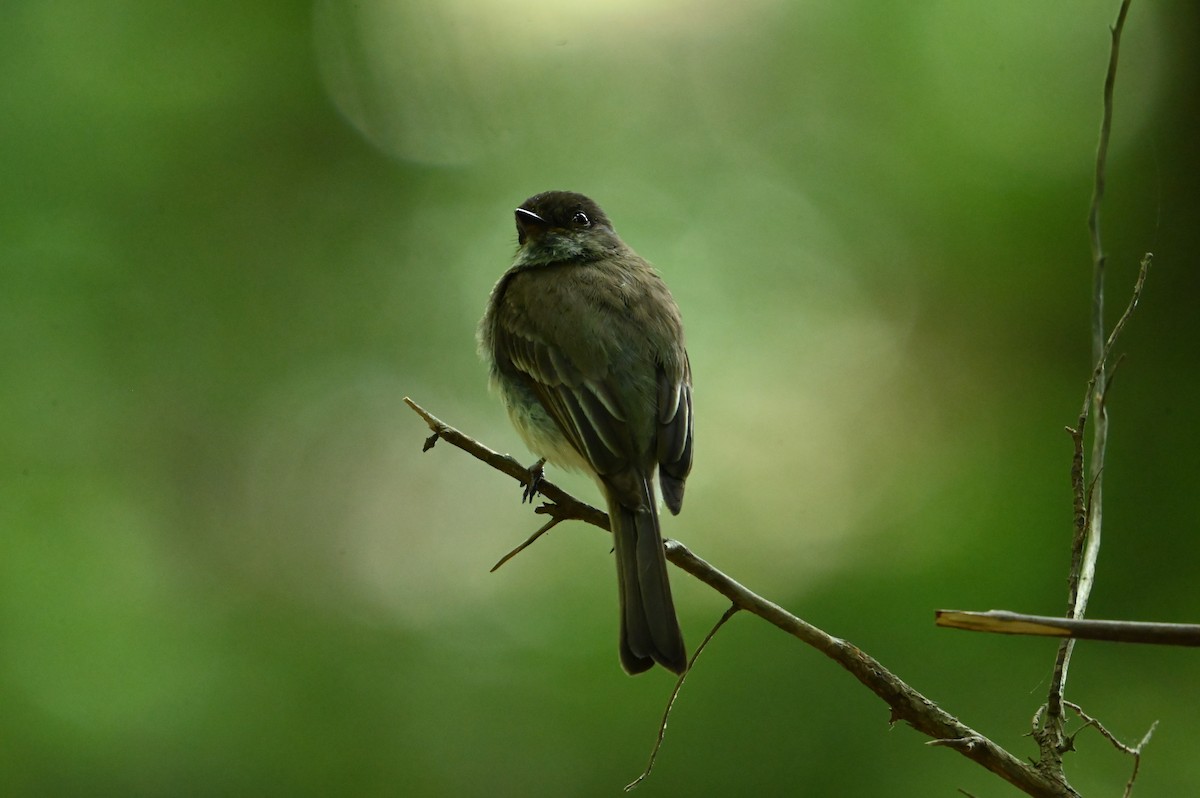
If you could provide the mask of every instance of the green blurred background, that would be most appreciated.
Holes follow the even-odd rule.
[[[1022,756],[1036,753],[1024,734],[1047,686],[1055,643],[935,630],[935,607],[1062,612],[1070,526],[1069,437],[1088,373],[1090,262],[1085,223],[1114,0],[889,3],[680,0],[386,0],[188,4],[6,1],[0,43],[0,795],[615,796],[644,766],[672,680],[662,671],[631,680],[617,667],[614,568],[602,533],[565,525],[495,574],[487,568],[539,524],[510,482],[443,444],[422,456],[425,427],[400,401],[405,394],[494,447],[530,461],[484,383],[473,328],[515,245],[511,210],[528,195],[554,187],[586,192],[605,206],[624,238],[662,270],[684,312],[696,382],[697,457],[684,512],[664,529],[745,584],[868,651],[954,714]],[[1138,1],[1124,39],[1105,217],[1111,322],[1125,302],[1142,252],[1157,253],[1144,301],[1120,348],[1095,617],[1200,621],[1197,390],[1200,113],[1194,3]],[[677,704],[647,795],[1007,795],[1016,792],[955,753],[930,748],[836,666],[752,617],[737,617],[710,647]],[[1200,794],[1197,651],[1081,644],[1068,694],[1130,742],[1161,720],[1142,767],[1140,796]],[[1067,767],[1083,793],[1117,794],[1131,764],[1087,731]],[[675,571],[683,628],[694,646],[726,606],[722,598]],[[593,500],[588,483],[561,478]]]

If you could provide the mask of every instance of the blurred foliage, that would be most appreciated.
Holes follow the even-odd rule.
[[[1087,379],[1090,262],[1084,225],[1114,2],[919,3],[652,0],[549,4],[533,0],[389,0],[188,4],[7,1],[0,33],[0,447],[0,793],[7,795],[613,795],[643,767],[671,681],[663,672],[630,680],[617,668],[612,565],[602,534],[563,527],[494,575],[487,567],[538,524],[508,482],[443,446],[422,456],[423,425],[399,401],[406,394],[493,446],[527,457],[487,389],[472,338],[487,292],[512,255],[511,208],[535,191],[565,187],[595,196],[629,242],[661,268],[685,313],[697,388],[698,456],[684,513],[665,528],[737,579],[871,653],[965,721],[1023,756],[1034,752],[1024,733],[1047,684],[1054,643],[935,631],[934,607],[1062,611],[1070,516],[1068,436]],[[1120,349],[1095,616],[1193,622],[1200,616],[1194,486],[1200,463],[1196,414],[1198,194],[1196,7],[1137,1],[1124,40],[1105,218],[1111,319],[1124,304],[1142,251],[1157,253],[1144,301]],[[887,709],[833,666],[752,618],[737,618],[709,649],[682,696],[647,794],[931,795],[1008,789],[967,761],[887,722]],[[1083,644],[1076,652],[1068,694],[1128,741],[1162,721],[1142,767],[1139,794],[1200,793],[1193,694],[1200,663],[1194,652]],[[1082,792],[1115,794],[1130,764],[1086,731],[1067,767]],[[677,573],[684,628],[693,646],[724,608],[718,596]]]

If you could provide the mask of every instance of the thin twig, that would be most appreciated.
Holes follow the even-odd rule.
[[[1071,476],[1073,499],[1074,536],[1072,548],[1072,562],[1068,583],[1069,596],[1068,617],[1082,618],[1093,580],[1098,549],[1093,543],[1099,540],[1097,515],[1100,511],[1099,487],[1104,464],[1097,466],[1093,458],[1091,481],[1084,484],[1084,435],[1097,385],[1105,375],[1105,366],[1121,334],[1139,303],[1153,258],[1152,253],[1146,253],[1142,259],[1129,302],[1110,334],[1090,377],[1076,426],[1066,428],[1072,439],[1073,449]],[[1073,643],[1073,639],[1064,639],[1056,658],[1048,701],[1050,710],[1049,717],[1061,717],[1061,699]],[[1099,407],[1103,409],[1113,369],[1098,395]],[[1057,704],[1058,714],[1054,714]]]
[[[1158,725],[1157,719],[1150,727],[1139,743],[1135,748],[1133,768],[1124,793],[1124,798],[1129,798],[1132,792],[1133,786],[1138,774],[1140,766],[1142,752],[1145,746],[1149,743],[1150,739]]]
[[[440,438],[470,454],[483,462],[515,479],[527,488],[536,478],[528,468],[509,455],[500,454],[437,418],[407,396],[403,401],[420,416],[434,433],[427,441],[423,451],[428,451],[436,440]],[[580,520],[605,530],[610,530],[607,514],[576,499],[568,493],[543,477],[537,481],[537,492],[554,503],[540,507],[537,511],[562,520]]]
[[[1117,642],[1185,646],[1200,646],[1200,625],[1188,624],[1064,618],[1024,614],[998,610],[982,612],[951,610],[937,610],[935,624],[941,627],[988,633],[1098,640]]]
[[[522,543],[513,549],[505,555],[491,568],[489,572],[494,572],[550,530],[564,519],[555,517],[541,527]]]
[[[669,698],[661,720],[656,741],[653,747],[645,770],[632,782],[625,787],[624,791],[628,792],[635,788],[650,775],[664,740],[669,717],[686,679],[701,654],[718,631],[740,608],[736,605],[731,605],[724,613],[708,633],[697,648],[690,659],[687,668],[679,676]]]
[[[1094,578],[1101,538],[1102,516],[1102,471],[1108,430],[1105,408],[1095,390],[1097,384],[1104,385],[1107,353],[1104,331],[1104,284],[1105,258],[1100,229],[1100,212],[1106,184],[1106,168],[1113,113],[1113,96],[1118,65],[1120,40],[1131,0],[1122,0],[1116,23],[1111,30],[1111,47],[1103,94],[1103,110],[1097,150],[1094,183],[1088,218],[1093,265],[1092,309],[1091,318],[1092,361],[1095,365],[1076,432],[1079,438],[1075,443],[1076,454],[1072,469],[1072,480],[1075,493],[1076,527],[1073,540],[1067,616],[1079,618],[1084,616]],[[1047,699],[1046,734],[1039,736],[1043,766],[1061,772],[1061,754],[1065,740],[1062,729],[1062,701],[1073,645],[1069,638],[1059,646]],[[1092,503],[1087,506],[1085,530],[1078,529],[1078,508],[1083,502],[1082,437],[1086,427],[1089,404],[1096,413],[1092,441],[1092,456],[1089,475],[1093,484]]]
[[[1132,747],[1122,742],[1098,720],[1090,716],[1078,705],[1068,701],[1064,701],[1064,705],[1076,713],[1085,723],[1084,727],[1076,731],[1072,738],[1085,728],[1093,727],[1118,750],[1132,757],[1134,762],[1132,772],[1124,791],[1124,798],[1129,798],[1138,774],[1143,749],[1149,742],[1158,724],[1158,720],[1153,723],[1137,745]]]

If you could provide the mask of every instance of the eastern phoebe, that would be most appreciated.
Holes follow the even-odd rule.
[[[620,661],[629,674],[644,672],[656,662],[679,674],[686,668],[686,652],[672,600],[656,506],[655,474],[664,501],[673,514],[680,511],[693,451],[691,375],[679,310],[660,275],[617,236],[608,217],[591,199],[576,193],[553,191],[532,196],[515,210],[519,246],[513,264],[495,285],[479,328],[480,352],[517,431],[534,453],[557,466],[581,470],[595,479],[606,500],[613,534],[620,598]]]

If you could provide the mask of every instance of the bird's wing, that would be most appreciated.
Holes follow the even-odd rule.
[[[494,334],[496,351],[505,353],[512,366],[526,382],[574,448],[582,454],[600,477],[625,470],[636,456],[636,448],[626,421],[626,413],[619,400],[608,369],[592,368],[588,374],[560,348],[547,342],[533,331],[520,328],[501,316],[497,321]]]
[[[658,401],[657,460],[659,464],[660,487],[664,501],[673,514],[679,514],[682,505],[685,481],[692,465],[694,429],[690,365],[685,352],[681,369],[671,369],[660,367],[658,373]],[[671,371],[679,372],[673,376]]]

